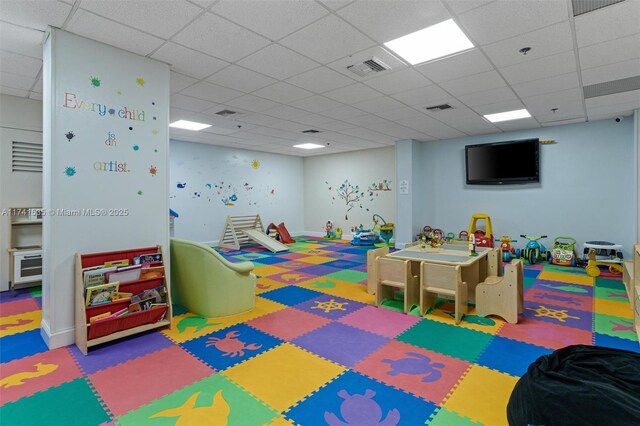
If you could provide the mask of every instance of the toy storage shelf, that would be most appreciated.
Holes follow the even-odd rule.
[[[17,208],[10,208],[10,224],[9,247],[8,251],[9,255],[9,288],[13,296],[17,287],[22,288],[37,285],[41,285],[42,279],[42,223],[41,208],[37,207],[31,207]]]
[[[629,287],[627,290],[633,311],[635,329],[638,336],[638,340],[640,341],[640,244],[635,244],[633,248],[633,271],[629,281],[630,281]]]
[[[118,291],[135,294],[164,285],[166,296],[166,306],[155,306],[150,309],[90,324],[89,318],[108,312],[114,312],[129,306],[130,299],[122,299],[103,304],[92,306],[86,306],[85,289],[82,269],[102,265],[106,262],[127,259],[131,265],[134,257],[146,254],[162,253],[161,246],[118,251],[84,254],[76,253],[75,318],[75,344],[85,356],[91,347],[150,330],[166,327],[171,327],[172,312],[169,283],[165,270],[160,277],[149,278],[123,283],[119,287]],[[163,266],[165,258],[163,254]]]

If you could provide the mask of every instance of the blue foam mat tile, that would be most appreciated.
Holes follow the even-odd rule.
[[[0,339],[0,362],[4,363],[43,352],[48,351],[48,348],[40,335],[41,329],[36,329],[4,337]]]
[[[486,367],[509,374],[516,377],[522,376],[527,370],[530,364],[541,356],[553,353],[552,349],[547,348],[510,339],[499,336],[495,336],[478,360],[477,363]]]

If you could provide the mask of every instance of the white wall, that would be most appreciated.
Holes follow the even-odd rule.
[[[13,140],[42,144],[42,102],[34,100],[5,95],[0,95],[0,211],[14,207],[40,207],[42,203],[42,173],[24,172],[12,172],[11,157],[11,146]],[[9,258],[7,251],[10,245],[10,217],[5,215],[0,215],[0,291],[8,290],[9,272]]]
[[[524,246],[520,234],[538,235],[545,234],[550,237],[542,242],[548,247],[556,236],[570,236],[578,240],[578,250],[586,240],[605,240],[625,245],[624,254],[628,257],[633,243],[636,217],[635,187],[633,120],[627,119],[619,123],[608,120],[434,142],[422,143],[423,178],[425,182],[425,192],[422,198],[422,210],[434,212],[424,215],[413,225],[416,231],[424,225],[441,228],[446,232],[457,232],[468,227],[472,213],[487,213],[492,219],[494,237],[508,235],[519,240],[516,246]],[[558,143],[540,146],[540,184],[494,186],[465,185],[464,145],[513,140],[525,138],[553,139]]]
[[[305,214],[304,218],[305,230],[313,235],[323,235],[326,222],[331,219],[336,227],[341,227],[346,235],[353,226],[363,225],[367,229],[373,227],[373,215],[378,214],[387,222],[395,223],[396,217],[396,197],[397,187],[395,165],[395,147],[388,147],[347,153],[310,157],[304,158],[304,198]],[[353,187],[358,186],[359,199],[348,205],[345,199],[340,198],[340,187],[346,180]]]
[[[59,30],[52,30],[44,49],[43,137],[44,145],[43,205],[47,213],[43,220],[44,265],[42,335],[51,349],[74,341],[74,280],[75,254],[118,250],[159,245],[168,253],[168,195],[169,169],[168,152],[169,66],[159,62]],[[61,213],[61,209],[79,214],[78,216]],[[73,139],[66,136],[70,132],[75,133]]]
[[[235,149],[196,143],[171,140],[170,207],[180,215],[175,221],[174,233],[176,237],[217,245],[227,216],[260,215],[265,229],[272,221],[276,224],[284,222],[291,235],[303,232],[303,160],[298,157]]]

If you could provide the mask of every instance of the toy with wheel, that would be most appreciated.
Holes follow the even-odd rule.
[[[530,264],[535,264],[539,260],[547,260],[549,254],[545,246],[538,241],[543,238],[547,238],[546,235],[539,236],[519,235],[523,238],[527,239],[528,241],[524,249],[521,250],[519,254],[516,250],[516,257],[522,257],[529,261]]]
[[[481,213],[477,213],[472,215],[472,216],[468,232],[468,236],[472,234],[475,236],[476,246],[479,247],[487,247],[494,248],[494,238],[492,233],[492,229],[491,220],[489,216],[485,214]],[[485,220],[485,231],[477,230],[476,226],[478,220]]]
[[[515,258],[516,249],[510,244],[513,242],[517,242],[517,240],[514,240],[507,236],[504,236],[495,240],[501,242],[500,249],[501,247],[502,262],[510,262],[513,256]]]
[[[623,273],[623,266],[619,263],[615,263],[611,261],[597,261],[596,249],[591,248],[588,253],[588,261],[585,269],[587,274],[592,277],[598,277],[601,272],[599,266],[603,266],[608,267],[610,273]]]
[[[576,266],[577,262],[577,255],[575,248],[576,241],[573,237],[559,236],[554,239],[554,244],[548,259],[549,263],[551,264],[563,266]]]

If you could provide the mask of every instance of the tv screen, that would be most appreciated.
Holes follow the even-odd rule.
[[[476,145],[469,145],[465,147],[466,170],[466,183],[482,185],[518,184],[535,182],[539,182],[539,139],[528,139]]]

